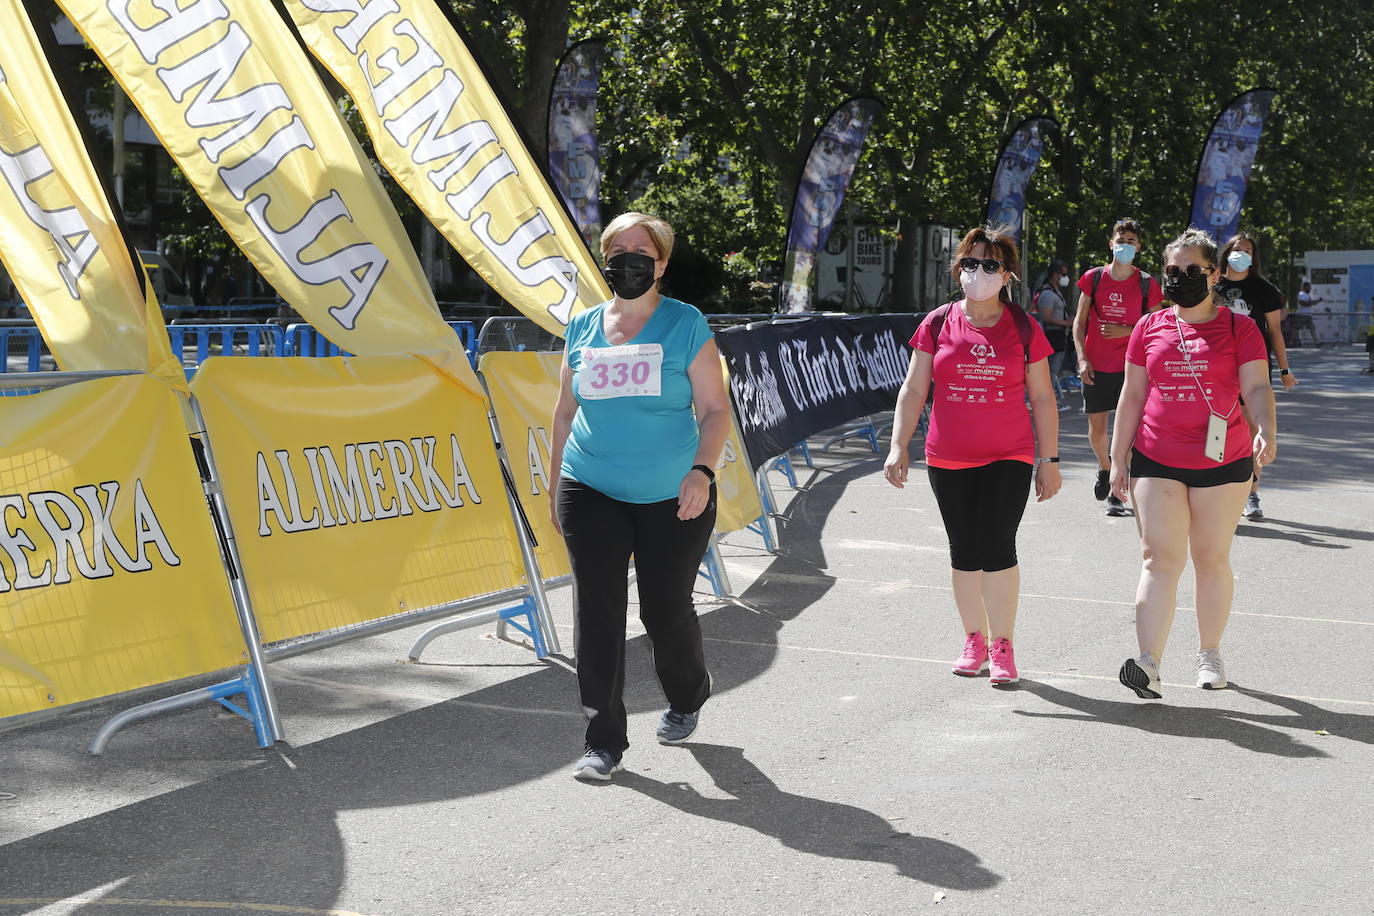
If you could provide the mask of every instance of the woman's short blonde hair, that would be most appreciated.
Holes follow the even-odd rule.
[[[603,229],[600,239],[600,248],[603,260],[617,236],[636,226],[642,226],[650,236],[659,253],[659,259],[667,262],[674,246],[675,235],[670,225],[663,219],[638,212],[631,211],[623,213],[616,217]]]

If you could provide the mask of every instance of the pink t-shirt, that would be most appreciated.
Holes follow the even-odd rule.
[[[985,465],[1000,460],[1034,461],[1035,447],[1030,416],[1025,403],[1025,354],[1010,306],[1004,307],[1001,319],[991,328],[972,327],[962,309],[962,299],[949,307],[937,347],[931,333],[930,316],[923,320],[909,343],[915,348],[934,355],[930,425],[924,442],[928,466],[956,469]],[[1030,363],[1043,361],[1054,352],[1038,322],[1031,321]]]
[[[1137,324],[1129,339],[1127,361],[1145,368],[1149,379],[1142,419],[1134,440],[1135,448],[1150,459],[1170,467],[1195,469],[1219,466],[1204,454],[1209,412],[1207,398],[1218,415],[1228,416],[1224,463],[1240,460],[1251,454],[1250,434],[1238,403],[1240,393],[1239,366],[1252,360],[1265,361],[1267,356],[1263,338],[1253,321],[1236,317],[1228,308],[1221,307],[1215,319],[1195,325],[1176,319],[1172,307],[1146,316]],[[1180,344],[1180,333],[1187,346],[1193,372],[1185,361]]]
[[[1163,292],[1153,276],[1148,281],[1148,301],[1142,308],[1139,269],[1135,268],[1126,280],[1118,281],[1113,278],[1109,267],[1091,269],[1083,274],[1077,285],[1079,290],[1093,299],[1086,329],[1084,355],[1095,371],[1116,373],[1124,371],[1128,337],[1108,339],[1102,335],[1100,324],[1104,321],[1134,326],[1145,311],[1158,305],[1163,299]],[[1092,290],[1093,275],[1098,270],[1103,271],[1095,297]]]

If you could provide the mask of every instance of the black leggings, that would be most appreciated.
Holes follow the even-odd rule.
[[[950,544],[951,565],[954,570],[995,572],[1017,566],[1016,535],[1030,493],[1031,467],[1023,461],[1003,460],[976,467],[956,470],[928,467],[928,476],[941,513]]]
[[[558,514],[570,556],[574,585],[578,680],[581,703],[589,719],[585,746],[620,753],[628,746],[626,709],[623,700],[629,559],[634,554],[641,618],[651,640],[657,676],[671,708],[681,713],[694,713],[705,703],[710,691],[701,632],[692,599],[693,586],[716,519],[716,492],[713,484],[707,507],[695,520],[678,520],[678,499],[646,504],[621,502],[577,481],[563,479],[558,488]]]

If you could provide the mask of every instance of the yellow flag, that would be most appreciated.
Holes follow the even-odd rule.
[[[308,48],[355,99],[382,163],[464,258],[502,297],[544,328],[560,336],[573,314],[611,297],[593,257],[459,35],[433,0],[284,0]]]
[[[10,25],[0,46],[0,257],[36,321],[58,365],[65,370],[133,369],[152,373],[182,391],[186,388],[184,373],[171,351],[160,310],[141,265],[126,243],[82,137],[44,55],[22,0],[0,0],[0,21]]]
[[[438,353],[435,363],[476,391],[478,386],[454,333],[443,321],[414,251],[378,178],[288,27],[267,1],[59,0],[60,5],[118,80],[217,219],[284,300],[339,346],[355,354]]]

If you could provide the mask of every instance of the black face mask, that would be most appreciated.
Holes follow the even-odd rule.
[[[636,252],[623,252],[610,258],[602,272],[615,294],[622,299],[636,299],[648,291],[655,283],[655,260],[650,256]]]
[[[1204,303],[1209,297],[1209,292],[1206,275],[1192,280],[1185,275],[1180,275],[1176,277],[1166,277],[1163,289],[1166,298],[1182,308],[1191,308]]]

